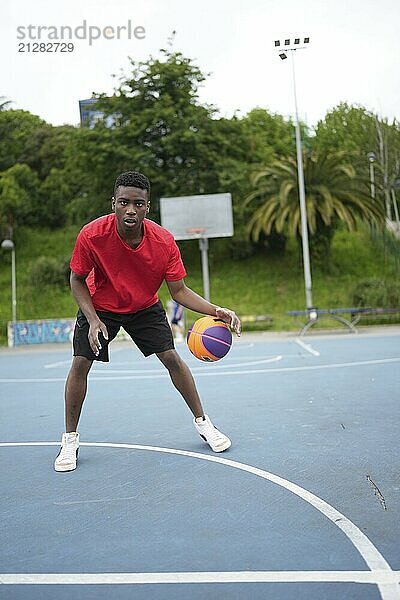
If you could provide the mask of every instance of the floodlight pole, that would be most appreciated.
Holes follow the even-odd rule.
[[[297,162],[298,180],[299,196],[301,219],[301,229],[302,243],[304,276],[307,311],[313,309],[312,290],[312,283],[310,263],[309,246],[307,218],[307,213],[305,197],[305,190],[302,151],[301,133],[298,112],[295,69],[294,56],[296,48],[290,48],[292,71],[295,109],[295,130],[296,144]]]
[[[295,133],[297,161],[298,182],[301,224],[301,230],[303,257],[303,263],[306,301],[307,309],[310,320],[316,320],[318,315],[313,305],[312,294],[312,284],[310,264],[309,248],[307,214],[305,195],[305,188],[303,167],[301,133],[298,112],[296,84],[294,56],[294,52],[299,49],[303,49],[307,46],[300,46],[301,41],[300,38],[295,38],[293,47],[290,39],[285,39],[282,47],[280,40],[275,40],[275,48],[279,51],[279,55],[282,60],[287,59],[287,51],[291,56],[295,111]],[[308,44],[310,39],[309,37],[304,37],[302,44]]]

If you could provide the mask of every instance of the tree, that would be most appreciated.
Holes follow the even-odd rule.
[[[45,123],[42,119],[24,110],[0,110],[0,137],[1,141],[0,150],[0,171],[4,171],[20,161],[26,145],[28,141],[36,129],[42,127]]]
[[[361,106],[348,104],[343,102],[326,114],[325,119],[318,122],[315,132],[315,136],[313,148],[317,153],[324,153],[345,152],[352,155],[352,160],[357,162],[357,166],[362,164],[367,171],[367,156],[368,152],[374,150],[376,143],[376,136],[375,119],[374,115]]]
[[[68,203],[65,209],[73,222],[86,222],[110,210],[110,200],[113,194],[113,184],[116,177],[120,172],[130,170],[140,170],[140,160],[142,155],[139,149],[126,143],[122,130],[103,127],[92,129],[79,128],[76,133],[71,139],[66,149],[66,159],[62,174],[65,186],[68,190]]]
[[[264,165],[269,164],[279,159],[296,154],[295,139],[293,123],[278,114],[273,114],[263,108],[255,108],[241,119],[244,134],[246,138],[246,153],[239,170],[242,176],[240,182],[240,193],[241,201],[237,203],[236,221],[239,225],[239,236],[246,238],[246,226],[252,215],[252,206],[243,204],[243,200],[249,193],[251,186],[251,181],[255,174],[262,170]],[[285,247],[286,239],[284,235],[278,234],[274,231],[267,236],[260,234],[257,245],[261,248],[267,247],[269,252],[280,252]],[[307,128],[302,124],[302,138],[307,147],[311,141]]]
[[[195,173],[195,168],[204,155],[202,140],[205,124],[214,112],[213,108],[201,106],[198,102],[198,87],[205,78],[198,67],[180,53],[161,49],[161,59],[151,58],[142,64],[131,61],[132,71],[129,75],[124,75],[114,96],[110,98],[101,95],[97,107],[105,112],[105,120],[110,116],[114,117],[115,126],[123,135],[124,144],[141,153],[140,162],[152,181],[155,196],[174,194],[183,182],[187,182],[186,173],[189,180],[198,183],[200,172]],[[102,127],[101,122],[96,128]]]
[[[6,100],[4,96],[0,96],[0,111],[3,111],[7,109],[11,103],[11,101]]]
[[[395,119],[391,125],[386,119],[381,120],[375,117],[375,122],[377,138],[377,150],[376,154],[377,164],[377,176],[378,190],[380,189],[383,196],[383,200],[388,221],[392,221],[394,216],[399,220],[398,209],[396,195],[397,182],[400,175],[400,130],[399,125]],[[392,203],[393,205],[394,215],[392,211]]]
[[[220,189],[228,171],[223,166],[225,159],[232,165],[232,160],[238,169],[237,159],[243,161],[250,153],[250,146],[246,143],[241,122],[237,119],[218,119],[216,107],[200,104],[197,91],[206,77],[191,59],[171,50],[161,50],[161,58],[151,58],[143,63],[132,62],[132,73],[123,76],[114,96],[110,98],[100,96],[97,107],[105,112],[104,123],[96,125],[96,129],[101,128],[110,116],[114,118],[115,129],[119,131],[120,140],[138,156],[136,165],[147,173],[152,181],[154,201],[163,196],[214,193],[228,190]]]
[[[65,165],[67,156],[68,148],[78,134],[79,129],[72,126],[66,125],[56,127],[46,123],[44,123],[33,130],[29,136],[25,141],[22,151],[19,157],[19,161],[28,164],[32,169],[36,171],[41,181],[44,181],[50,173],[52,169],[63,169]]]
[[[152,217],[157,219],[158,199],[162,196],[188,195],[231,191],[234,198],[239,198],[238,190],[245,181],[245,162],[251,155],[250,143],[241,120],[218,118],[215,107],[199,104],[198,89],[206,77],[192,61],[178,52],[162,50],[160,58],[151,58],[143,63],[132,62],[132,72],[121,77],[119,86],[111,98],[99,93],[96,109],[104,115],[92,128],[81,128],[69,143],[64,171],[72,195],[67,211],[76,220],[89,219],[107,210],[115,177],[123,170],[140,170],[147,174],[152,182]]]
[[[28,165],[17,163],[2,173],[0,175],[0,218],[3,223],[7,225],[11,238],[13,232],[14,226],[19,223],[26,225],[38,224],[39,190],[40,183],[36,174]]]
[[[336,228],[340,222],[351,231],[356,230],[360,220],[377,225],[383,225],[384,217],[381,207],[369,197],[367,183],[359,180],[347,154],[342,152],[331,154],[324,153],[318,154],[306,152],[304,156],[304,171],[308,227],[310,235],[310,250],[315,258],[321,262],[329,260],[330,243]],[[273,231],[301,236],[301,219],[298,189],[297,165],[294,158],[274,162],[271,166],[265,168],[254,176],[254,191],[248,195],[246,202],[256,207],[248,225],[248,232],[256,241],[262,232],[268,235]]]
[[[53,167],[45,180],[41,183],[39,192],[40,196],[40,206],[36,212],[37,217],[39,217],[41,224],[53,227],[59,227],[65,224],[67,217],[67,205],[70,200],[71,191],[64,171]]]
[[[246,218],[241,211],[243,199],[249,192],[251,173],[283,153],[294,152],[293,125],[278,115],[273,115],[262,109],[256,109],[243,118],[234,117],[229,119],[219,117],[215,106],[201,104],[198,95],[199,88],[207,77],[190,58],[169,49],[161,50],[158,58],[151,57],[142,63],[131,62],[132,71],[122,75],[113,96],[97,94],[96,110],[104,115],[90,128],[80,129],[68,145],[64,170],[72,196],[67,210],[74,220],[86,220],[103,213],[112,192],[112,181],[123,170],[140,170],[146,173],[152,181],[152,216],[157,219],[158,199],[162,196],[172,196],[227,192],[232,193],[236,232],[243,238],[243,223]]]
[[[266,109],[256,108],[248,113],[242,120],[246,134],[250,137],[251,149],[251,160],[254,164],[258,163],[261,165],[267,163],[275,158],[279,158],[291,155],[295,155],[296,150],[293,124],[290,120],[286,121],[281,115],[269,113]],[[302,137],[303,141],[308,140],[309,137],[306,129],[303,125],[302,130]]]
[[[318,123],[314,143],[314,148],[317,153],[338,151],[351,153],[353,165],[359,173],[368,176],[369,166],[367,155],[372,151],[375,155],[374,167],[376,198],[385,208],[387,217],[392,220],[392,203],[395,213],[397,209],[395,183],[400,176],[400,130],[399,123],[395,120],[391,123],[368,111],[363,107],[342,103],[326,115],[325,120]]]

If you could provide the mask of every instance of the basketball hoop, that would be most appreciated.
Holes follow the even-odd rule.
[[[193,238],[200,238],[205,237],[206,228],[200,227],[192,227],[194,228],[190,228],[186,229],[187,234],[191,236]]]
[[[209,239],[214,238],[232,237],[233,233],[232,199],[230,192],[215,194],[204,194],[176,197],[168,197],[160,198],[160,209],[161,225],[171,233],[176,241],[187,240],[198,240],[201,256],[203,280],[204,298],[210,301],[208,262],[208,249]]]

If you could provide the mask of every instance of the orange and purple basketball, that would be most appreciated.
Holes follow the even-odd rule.
[[[187,336],[187,345],[192,354],[197,358],[203,361],[210,362],[217,361],[224,357],[228,352],[232,343],[232,335],[228,325],[221,320],[215,317],[206,316],[199,319],[189,328]]]

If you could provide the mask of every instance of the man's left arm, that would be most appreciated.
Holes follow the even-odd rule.
[[[217,317],[227,323],[235,331],[238,336],[241,332],[241,325],[239,317],[230,309],[220,307],[209,302],[186,286],[183,279],[176,281],[166,281],[168,288],[173,299],[183,306],[198,313]]]

